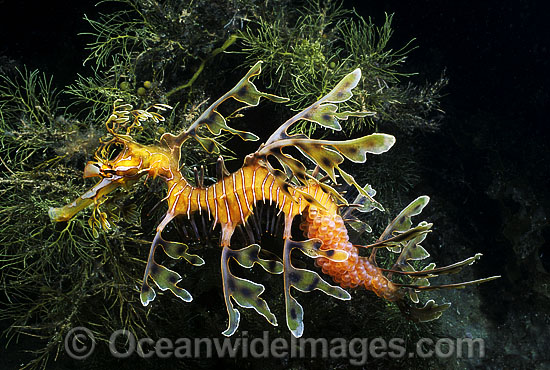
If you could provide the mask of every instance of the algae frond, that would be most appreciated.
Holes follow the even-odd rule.
[[[281,8],[290,3],[283,0],[268,2],[248,0],[192,1],[118,0],[99,4],[113,6],[97,19],[87,18],[90,56],[84,61],[91,69],[69,86],[54,88],[54,80],[38,71],[15,70],[0,77],[0,194],[2,201],[0,212],[0,319],[10,324],[3,334],[11,347],[24,334],[37,339],[28,358],[29,367],[43,367],[63,357],[63,341],[68,331],[75,326],[87,326],[100,344],[105,344],[113,331],[124,328],[141,337],[182,336],[215,336],[225,313],[209,311],[208,303],[219,298],[214,292],[218,281],[214,267],[200,276],[188,277],[205,292],[196,299],[206,304],[183,308],[167,299],[152,307],[142,308],[137,294],[146,255],[147,238],[163,207],[153,208],[165,195],[156,182],[141,183],[131,190],[120,189],[102,205],[112,225],[110,231],[88,226],[89,212],[64,224],[53,224],[48,217],[48,209],[71,201],[88,186],[80,175],[85,162],[91,159],[101,138],[107,138],[104,124],[116,100],[120,99],[140,110],[157,103],[169,104],[174,107],[163,122],[145,122],[135,137],[142,142],[152,143],[164,132],[175,132],[192,122],[208,102],[225,90],[229,75],[244,70],[259,59],[264,60],[263,86],[271,92],[292,99],[289,108],[266,108],[277,123],[283,109],[297,110],[321,96],[350,70],[359,67],[365,72],[353,100],[349,101],[350,109],[377,112],[366,120],[351,120],[344,128],[345,135],[355,132],[368,133],[378,126],[397,124],[396,129],[405,132],[434,128],[437,123],[433,116],[446,78],[421,86],[407,83],[410,74],[402,72],[401,67],[414,47],[412,41],[393,51],[390,47],[392,15],[387,15],[381,25],[370,19],[364,19],[335,1],[307,1],[305,6]],[[365,309],[385,314],[384,320],[357,322],[351,325],[352,334],[374,337],[388,334],[387,328],[393,325],[395,331],[411,337],[425,335],[426,326],[407,323],[382,303],[355,294],[358,306],[340,305],[332,309],[343,316],[361,317]],[[397,157],[391,157],[372,172],[358,171],[363,180],[388,186],[377,189],[382,195],[393,186],[396,191],[407,191],[416,181],[414,165]],[[198,146],[187,146],[182,155],[188,178],[193,176],[192,168],[210,164],[216,161]],[[411,174],[405,178],[385,173],[387,165],[397,174],[400,166]],[[265,328],[250,321],[251,333],[261,333]],[[328,326],[326,335],[340,335],[340,327]],[[321,320],[327,312],[320,312],[311,318]],[[252,124],[241,119],[237,123],[243,127]],[[216,254],[217,250],[205,249],[204,254]],[[306,125],[299,129],[311,131],[313,126]],[[284,304],[280,301],[273,309],[280,310]],[[399,155],[405,159],[410,153],[406,150]],[[232,153],[224,149],[226,160]],[[228,117],[238,120],[241,113]]]

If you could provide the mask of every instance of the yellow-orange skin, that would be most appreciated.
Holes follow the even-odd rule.
[[[397,287],[383,275],[381,270],[365,257],[359,256],[357,248],[351,244],[343,220],[338,211],[338,207],[330,195],[322,190],[320,186],[313,182],[307,186],[295,187],[276,177],[261,161],[248,156],[242,168],[206,188],[194,187],[182,176],[177,163],[169,150],[158,146],[146,146],[122,139],[123,149],[114,160],[98,164],[99,168],[85,177],[101,176],[102,180],[84,195],[65,207],[52,209],[49,214],[58,221],[69,219],[82,208],[99,199],[117,187],[136,180],[143,175],[154,178],[158,176],[168,184],[167,202],[168,206],[167,218],[156,228],[160,232],[170,220],[177,216],[182,215],[189,217],[196,212],[204,213],[222,227],[221,247],[229,247],[232,234],[237,226],[244,224],[253,213],[256,203],[260,201],[275,205],[285,216],[284,239],[291,238],[291,230],[292,220],[298,215],[303,215],[303,221],[300,227],[307,238],[316,238],[322,241],[322,250],[341,250],[347,252],[349,256],[345,261],[339,262],[322,257],[317,258],[316,262],[325,274],[329,275],[344,288],[362,286],[387,300],[394,301],[400,299],[401,295]],[[325,208],[317,206],[306,200],[303,194],[307,194]]]
[[[284,238],[290,238],[290,224],[296,215],[303,214],[305,219],[300,226],[307,238],[318,238],[322,243],[321,250],[342,250],[348,253],[348,259],[340,263],[321,256],[315,261],[325,274],[329,275],[344,288],[352,288],[362,285],[384,299],[392,301],[400,299],[401,295],[396,286],[383,275],[381,270],[365,257],[359,256],[357,248],[350,243],[347,231],[342,218],[338,213],[338,207],[330,195],[322,190],[317,184],[289,189],[295,201],[283,193],[281,182],[264,167],[257,164],[246,166],[205,189],[192,187],[184,179],[171,189],[168,201],[172,213],[190,215],[197,211],[205,210],[222,225],[222,246],[228,246],[232,232],[237,225],[243,224],[252,213],[257,201],[266,201],[275,205],[285,214],[285,231]],[[316,207],[305,200],[301,193],[309,194],[326,208]]]

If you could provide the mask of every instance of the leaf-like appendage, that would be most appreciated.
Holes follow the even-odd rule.
[[[428,269],[426,268],[420,271],[416,271],[413,273],[408,273],[409,276],[425,277],[429,278],[434,277],[441,275],[454,274],[460,272],[464,267],[472,264],[479,259],[482,255],[481,253],[477,253],[477,254],[464,260],[450,265],[437,268]]]
[[[362,195],[366,197],[371,204],[371,206],[381,211],[385,211],[382,205],[377,201],[373,198],[371,197],[367,190],[360,186],[355,180],[352,175],[349,174],[342,170],[341,168],[337,167],[338,170],[343,180],[350,185],[354,186],[359,192]]]
[[[411,271],[403,270],[402,274],[413,277],[421,277],[430,278],[435,277],[440,275],[453,274],[460,272],[464,267],[472,264],[483,255],[479,253],[462,261],[446,266],[435,268],[428,269],[426,268],[420,271]],[[392,271],[391,269],[387,271]],[[392,272],[397,272],[396,270]]]
[[[407,242],[406,243],[403,248],[404,252],[403,251],[404,260],[408,261],[409,260],[421,260],[426,258],[431,255],[419,244],[426,238],[427,234],[424,233]]]
[[[342,300],[348,300],[352,298],[346,291],[339,287],[331,285],[321,278],[319,274],[310,270],[291,267],[285,269],[285,295],[286,307],[287,325],[289,329],[296,338],[302,337],[304,328],[303,321],[303,308],[291,294],[290,288],[293,287],[303,292],[310,292],[316,289],[323,291],[326,294]]]
[[[324,280],[315,272],[310,270],[295,268],[291,262],[291,253],[293,249],[299,249],[309,256],[317,257],[324,256],[319,249],[321,241],[314,239],[298,242],[286,239],[283,253],[284,273],[284,282],[287,324],[289,329],[296,338],[301,337],[304,329],[303,320],[303,308],[291,294],[291,286],[303,292],[310,292],[316,289],[323,291],[326,294],[342,300],[347,300],[351,299],[349,293],[340,287],[331,285]],[[335,257],[336,253],[333,253],[331,257]],[[343,255],[336,258],[344,258]],[[347,252],[345,257],[347,258]]]
[[[305,185],[307,184],[307,179],[312,177],[307,173],[307,170],[304,164],[290,155],[280,152],[274,152],[273,154],[281,164],[285,168],[289,169],[295,177],[299,180]]]
[[[443,289],[462,289],[466,287],[471,285],[475,285],[491,281],[499,278],[502,276],[493,276],[486,278],[463,282],[458,283],[438,285],[422,286],[406,284],[398,284],[396,285],[402,287],[411,288],[421,291],[429,291]]]
[[[163,248],[166,254],[171,258],[176,259],[183,258],[191,264],[197,266],[202,266],[205,262],[200,256],[193,254],[187,253],[188,247],[186,244],[175,242],[170,242],[160,238],[159,243]]]
[[[445,310],[449,308],[452,305],[449,303],[442,304],[440,305],[436,304],[434,300],[430,300],[422,307],[414,307],[406,306],[403,310],[407,316],[414,321],[419,322],[425,322],[435,320],[439,318]]]
[[[388,151],[395,143],[395,137],[391,135],[380,133],[375,133],[370,135],[355,139],[350,140],[329,142],[329,144],[350,160],[357,163],[364,163],[366,160],[366,153],[375,154],[381,154]]]
[[[238,135],[242,139],[246,141],[257,141],[259,138],[255,135],[249,132],[237,130],[232,128],[228,126],[224,117],[220,113],[216,111],[212,111],[209,116],[204,119],[201,123],[207,126],[211,133],[217,136],[220,135],[222,130],[227,131],[235,135]]]
[[[403,232],[395,232],[393,236],[389,238],[382,240],[379,239],[376,243],[368,245],[369,248],[374,248],[393,247],[398,246],[400,250],[403,250],[400,258],[404,258],[404,256],[408,256],[408,254],[403,252],[405,248],[402,248],[404,244],[416,238],[421,237],[425,238],[425,234],[431,231],[433,224],[423,221],[417,226]]]
[[[258,106],[261,97],[263,97],[276,103],[281,103],[288,102],[290,98],[281,97],[271,94],[258,91],[255,85],[250,80],[251,78],[260,74],[261,72],[261,61],[258,61],[229,93],[230,93],[233,98],[250,106]]]
[[[394,231],[405,231],[411,228],[412,224],[411,218],[421,213],[424,207],[428,204],[429,200],[429,196],[420,196],[412,202],[400,212],[396,218],[388,225],[378,240],[384,240],[392,236]]]
[[[344,157],[334,150],[320,145],[314,140],[309,139],[306,141],[297,141],[294,145],[317,165],[322,168],[336,184],[336,179],[334,170],[338,165],[344,161]]]
[[[147,283],[146,279],[145,279],[142,284],[140,295],[140,299],[143,306],[146,306],[152,301],[156,298],[156,293],[152,287]]]
[[[277,103],[283,103],[290,99],[258,91],[251,79],[261,73],[261,61],[258,61],[234,87],[208,107],[190,127],[185,131],[176,136],[168,133],[164,134],[161,138],[161,142],[165,143],[175,154],[188,137],[193,137],[198,140],[205,149],[212,153],[219,153],[219,147],[215,140],[198,136],[198,128],[205,125],[213,135],[220,135],[222,131],[226,131],[238,136],[247,141],[255,141],[259,139],[257,136],[249,132],[237,130],[228,126],[226,120],[217,110],[222,103],[230,98],[234,99],[245,104],[243,108],[258,105],[261,98],[265,98]]]
[[[363,192],[360,192],[354,200],[352,205],[356,206],[350,210],[354,209],[362,213],[366,213],[370,212],[376,208],[374,203],[370,200],[376,195],[376,191],[367,183],[363,188]],[[365,191],[369,196],[362,195]]]
[[[226,280],[228,298],[233,298],[240,307],[247,308],[253,308],[256,312],[265,317],[268,322],[274,326],[278,325],[275,315],[270,310],[265,300],[259,297],[264,292],[265,288],[262,284],[255,283],[249,280],[240,278],[230,274]],[[239,311],[235,309],[230,299],[225,300],[230,303],[228,305],[229,320],[228,327],[222,334],[226,336],[230,336],[234,334],[239,324],[240,315]]]
[[[491,281],[501,277],[499,276],[493,276],[481,279],[451,284],[435,285],[430,285],[428,279],[445,274],[453,274],[462,270],[462,268],[473,263],[482,256],[479,253],[463,261],[447,266],[436,268],[434,263],[430,264],[420,271],[416,271],[410,264],[406,263],[402,268],[402,272],[387,270],[393,273],[397,272],[401,274],[409,276],[413,280],[411,284],[394,284],[397,286],[408,289],[411,300],[416,303],[418,302],[417,292],[422,291],[429,291],[441,289],[461,289],[467,286],[479,284]],[[414,316],[421,315],[417,318],[425,316],[431,320],[436,319],[441,315],[432,310],[433,302],[428,301],[424,308],[419,308],[404,306],[399,306],[403,309],[405,309],[405,313]]]
[[[356,87],[361,77],[361,69],[357,69],[347,75],[326,95],[282,124],[267,141],[265,145],[269,145],[279,140],[288,138],[289,136],[287,132],[288,128],[293,124],[303,119],[317,123],[322,126],[331,129],[341,131],[341,126],[338,120],[345,120],[350,116],[364,117],[374,115],[374,112],[337,112],[338,106],[331,103],[338,103],[345,102],[353,96],[352,89]]]
[[[366,153],[377,154],[383,153],[390,149],[395,142],[395,138],[390,135],[376,133],[357,139],[342,141],[331,141],[311,139],[302,135],[292,137],[276,142],[271,145],[260,148],[258,155],[267,157],[271,155],[275,156],[284,166],[288,166],[297,178],[301,180],[305,178],[314,179],[306,173],[304,165],[298,160],[281,151],[286,147],[294,147],[299,150],[314,163],[317,165],[336,183],[336,178],[335,169],[338,170],[343,180],[350,185],[356,187],[360,194],[368,200],[370,207],[383,211],[384,209],[380,203],[373,199],[369,188],[360,187],[352,176],[344,171],[339,166],[344,160],[344,156],[353,161],[361,163],[366,161]],[[330,193],[335,193],[334,189]]]
[[[337,111],[338,106],[334,104],[323,104],[311,109],[308,113],[303,116],[303,119],[310,121],[315,122],[324,127],[334,130],[339,131],[342,129],[335,115]]]
[[[351,216],[350,218],[346,219],[345,220],[345,224],[349,226],[356,232],[360,234],[365,233],[370,233],[372,232],[372,228],[368,224],[363,221],[360,220],[355,217]]]
[[[181,276],[177,273],[155,262],[151,265],[149,275],[153,280],[161,291],[169,290],[175,295],[179,298],[186,302],[190,302],[193,299],[190,293],[186,290],[177,286],[177,283],[182,280]]]
[[[279,274],[283,272],[283,265],[281,262],[273,260],[262,259],[259,255],[261,248],[258,244],[253,244],[239,250],[232,250],[228,251],[228,257],[231,257],[235,259],[240,266],[247,268],[251,268],[255,263],[261,266],[264,270],[273,274]]]
[[[349,99],[353,96],[352,90],[356,87],[361,77],[361,70],[358,68],[352,72],[347,75],[326,95],[322,99],[323,102],[327,102],[338,103],[343,102]]]
[[[256,141],[260,138],[251,133],[234,129],[228,126],[225,119],[217,110],[220,104],[230,98],[233,98],[246,104],[246,106],[258,106],[261,96],[275,102],[280,103],[288,101],[289,99],[266,93],[259,92],[250,79],[255,76],[259,75],[261,71],[261,60],[255,64],[239,82],[229,91],[221,97],[208,108],[203,113],[193,124],[187,131],[192,136],[199,125],[206,125],[211,132],[215,135],[219,135],[223,129],[239,136],[244,140]]]
[[[430,282],[427,277],[411,277],[412,280],[411,284],[422,286],[429,286]],[[413,289],[409,289],[408,294],[410,299],[415,303],[419,302],[417,291]],[[403,267],[403,271],[410,272],[416,272],[413,266],[408,263]],[[436,264],[432,262],[428,265],[424,267],[423,271],[431,270],[435,268]]]
[[[277,326],[277,322],[276,318],[271,312],[265,300],[260,297],[265,289],[264,285],[234,276],[229,267],[229,262],[232,258],[240,265],[247,268],[251,268],[255,263],[260,265],[264,269],[269,272],[275,274],[283,273],[283,264],[277,261],[263,259],[259,257],[260,245],[254,244],[239,250],[232,250],[225,246],[222,252],[222,273],[224,296],[229,318],[228,327],[222,334],[226,336],[232,336],[238,327],[240,319],[240,312],[233,306],[232,298],[240,307],[247,308],[253,308],[256,312],[265,317],[270,324]]]
[[[320,249],[322,243],[317,239],[310,239],[305,241],[299,242],[293,242],[294,248],[298,249],[308,256],[312,258],[316,258],[323,257],[336,262],[341,262],[345,261],[349,257],[348,253],[342,250],[338,250],[328,249],[324,250]]]
[[[402,252],[393,265],[392,269],[398,268],[403,269],[408,260],[418,260],[426,258],[430,255],[423,247],[419,245],[426,237],[426,233],[428,232],[432,225],[423,221],[416,227],[412,229],[412,217],[420,214],[429,201],[429,197],[425,196],[421,196],[413,201],[399,213],[397,217],[389,224],[379,238],[377,243],[384,244],[389,242],[394,245],[389,249],[393,252]],[[394,243],[399,241],[399,244]]]
[[[219,147],[219,143],[213,139],[211,138],[205,137],[201,137],[197,135],[194,135],[195,140],[197,140],[202,147],[209,153],[214,154],[219,154],[220,152]]]
[[[322,104],[311,108],[307,113],[303,115],[302,119],[316,123],[323,127],[337,131],[341,131],[342,128],[338,120],[347,120],[349,116],[362,117],[375,115],[373,112],[337,112],[338,106],[334,104]]]
[[[149,256],[145,270],[140,296],[142,304],[146,307],[156,296],[155,290],[147,283],[150,276],[161,291],[169,290],[175,295],[186,302],[192,301],[192,295],[186,290],[177,286],[178,282],[182,280],[181,276],[177,273],[155,262],[154,256],[157,245],[161,245],[168,256],[174,259],[182,258],[186,260],[190,263],[196,266],[200,266],[204,264],[204,260],[197,255],[187,253],[188,246],[181,243],[167,241],[162,238],[161,233],[164,227],[174,216],[168,215],[161,223],[150,248]]]

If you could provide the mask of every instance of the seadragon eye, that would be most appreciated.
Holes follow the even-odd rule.
[[[117,173],[117,171],[111,168],[107,167],[106,168],[102,168],[100,169],[100,173],[102,177],[110,178],[111,177]]]

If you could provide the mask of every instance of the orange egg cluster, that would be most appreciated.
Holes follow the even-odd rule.
[[[327,250],[342,250],[347,252],[349,256],[345,261],[337,262],[323,257],[317,258],[316,263],[322,269],[323,273],[330,275],[338,283],[345,288],[349,287],[353,288],[363,284],[365,288],[374,292],[379,296],[389,300],[395,300],[399,297],[396,293],[397,288],[384,276],[379,268],[375,266],[365,257],[359,256],[357,248],[352,245],[349,241],[348,233],[341,216],[337,214],[330,214],[311,205],[305,213],[305,218],[300,227],[306,238],[317,238],[321,240],[323,244],[320,249]]]

